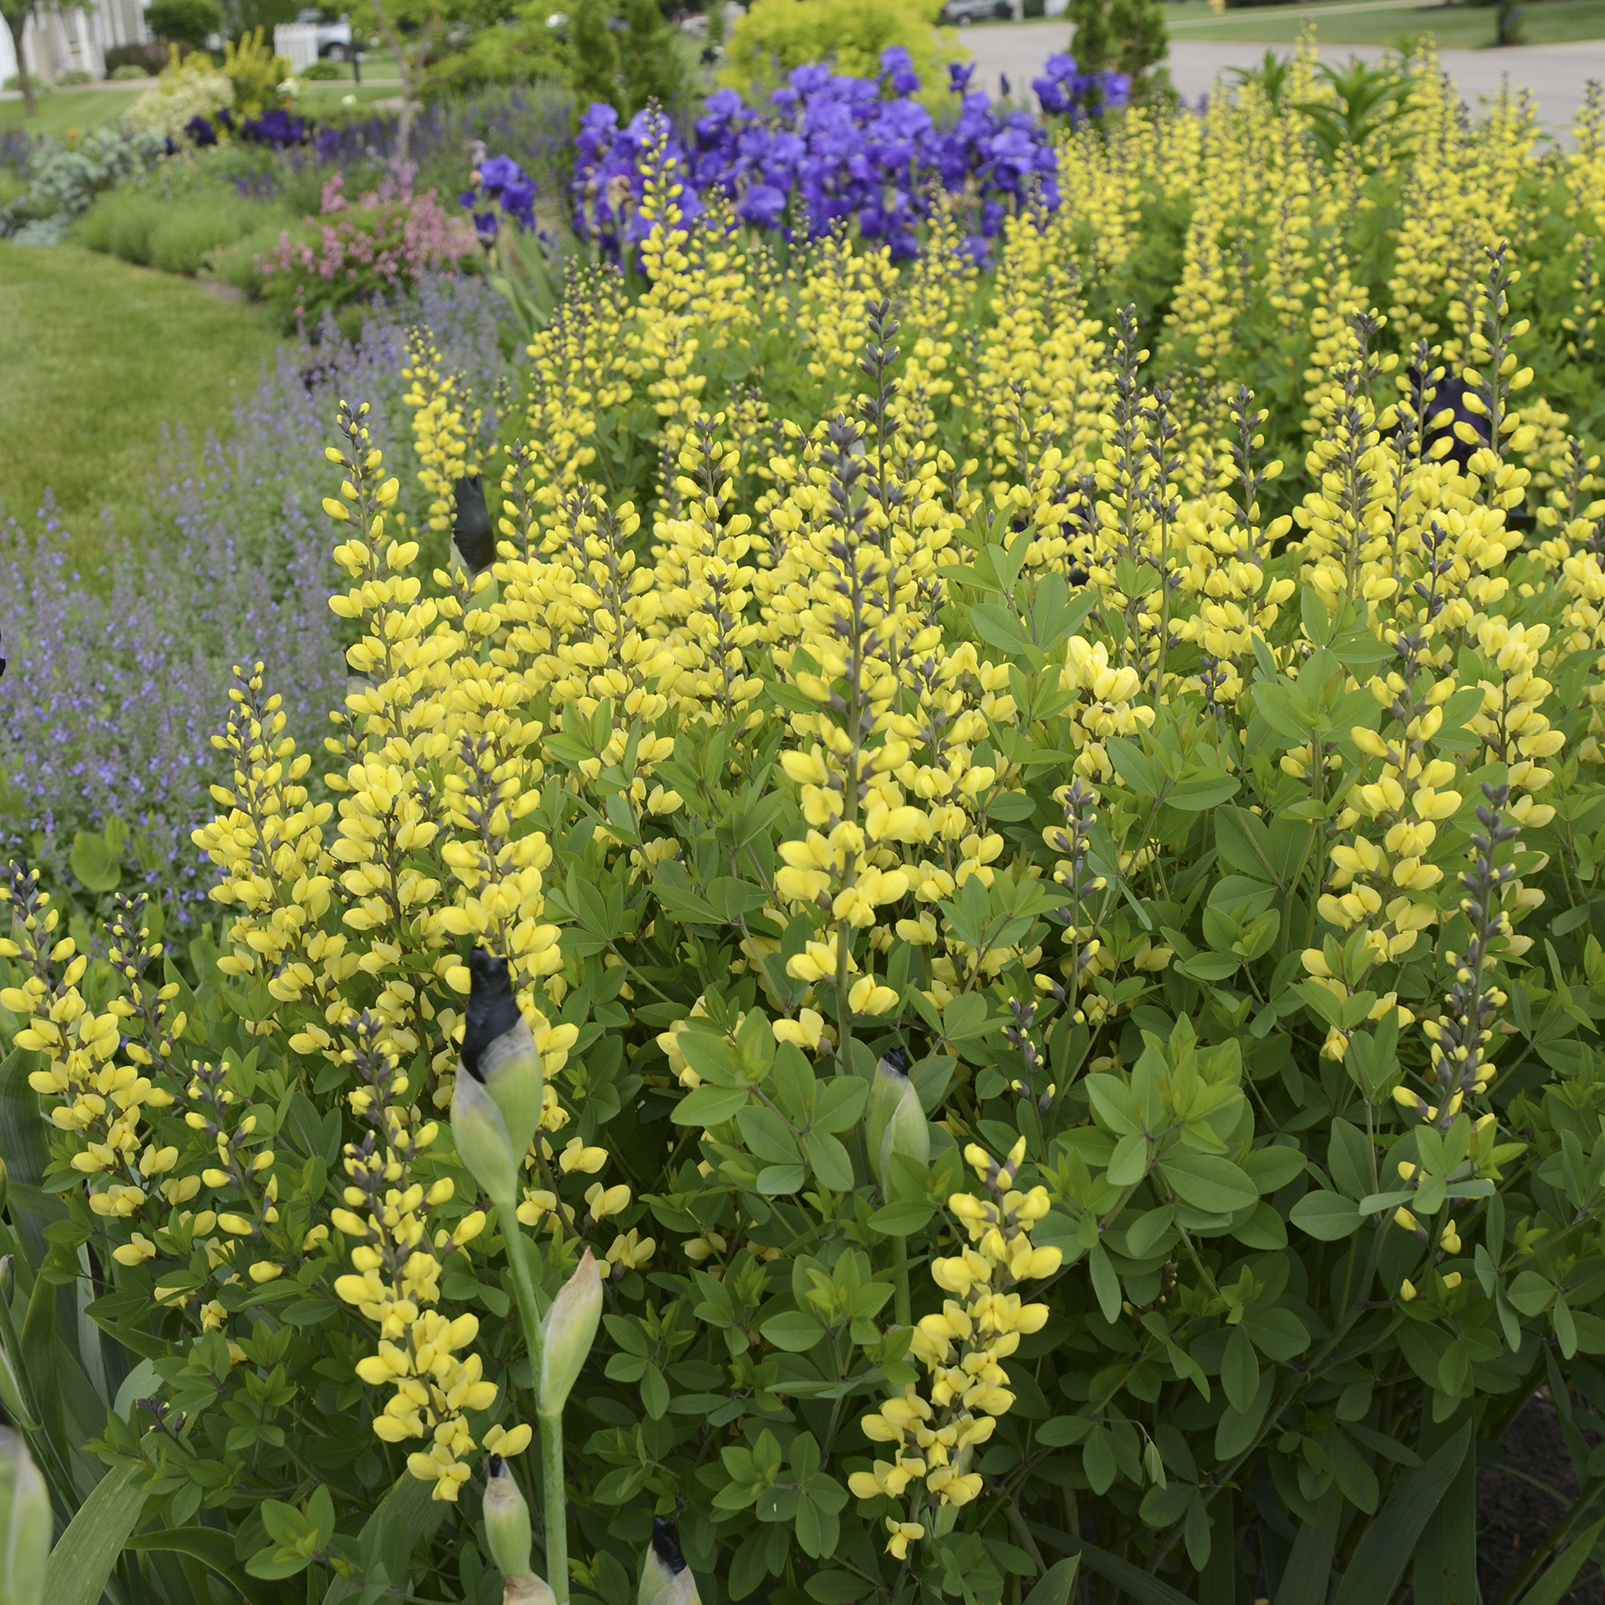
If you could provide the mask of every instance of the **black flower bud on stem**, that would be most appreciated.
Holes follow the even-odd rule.
[[[485,498],[482,480],[477,473],[470,473],[457,480],[454,495],[453,543],[465,566],[476,574],[492,565],[496,557],[494,536]]]

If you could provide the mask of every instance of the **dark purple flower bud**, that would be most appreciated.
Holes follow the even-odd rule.
[[[472,572],[477,573],[489,567],[495,561],[495,543],[492,525],[489,517],[481,478],[476,472],[465,475],[456,482],[453,539],[457,551]],[[476,226],[482,221],[476,217]]]

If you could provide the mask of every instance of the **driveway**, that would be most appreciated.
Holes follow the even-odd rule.
[[[1507,75],[1513,88],[1529,88],[1537,103],[1539,117],[1546,130],[1560,135],[1570,128],[1590,79],[1605,81],[1605,39],[1560,45],[1478,50],[1443,50],[1440,59],[1473,110],[1498,93],[1502,77]],[[1066,20],[994,25],[963,30],[962,38],[977,63],[976,83],[997,95],[1002,76],[1006,74],[1015,97],[1029,97],[1029,85],[1050,53],[1068,49],[1071,30]],[[1177,90],[1191,102],[1208,93],[1217,77],[1231,67],[1257,67],[1268,48],[1287,56],[1293,47],[1259,42],[1190,41],[1173,33],[1167,65]],[[1375,62],[1385,53],[1380,45],[1331,46],[1321,52],[1324,59],[1339,63],[1355,56]],[[1382,9],[1372,0],[1363,9]]]

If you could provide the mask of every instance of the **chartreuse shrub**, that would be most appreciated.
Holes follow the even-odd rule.
[[[1595,883],[1605,841],[1599,717],[1605,509],[1587,436],[1605,138],[1594,101],[1570,151],[1531,160],[1532,124],[1507,104],[1473,126],[1424,60],[1399,118],[1324,153],[1300,104],[1331,103],[1305,57],[1274,111],[1263,91],[1063,136],[1058,211],[1027,205],[983,268],[944,204],[906,269],[842,231],[778,260],[712,204],[687,222],[663,122],[651,118],[633,275],[581,270],[528,350],[526,414],[503,454],[476,446],[478,405],[419,335],[405,370],[427,518],[410,520],[358,403],[341,407],[327,456],[349,682],[322,745],[294,738],[264,665],[241,664],[217,745],[216,813],[194,836],[217,870],[215,934],[169,950],[124,900],[106,930],[68,929],[33,871],[10,872],[4,1138],[15,1283],[0,1335],[62,1516],[95,1491],[149,1593],[197,1602],[204,1565],[254,1600],[508,1599],[857,1601],[1288,1600],[1459,1600],[1475,1559],[1475,1458],[1544,1384],[1575,1432],[1583,1497],[1512,1591],[1561,1598],[1600,1532],[1582,1432],[1605,1406],[1605,1077],[1594,1045],[1605,996]]]

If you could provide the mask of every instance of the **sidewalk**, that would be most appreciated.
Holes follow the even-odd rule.
[[[1605,39],[1558,45],[1479,50],[1443,50],[1439,58],[1473,112],[1499,93],[1501,78],[1507,74],[1513,89],[1527,88],[1534,94],[1541,124],[1552,134],[1566,133],[1582,103],[1586,83],[1591,79],[1605,81],[1605,43]],[[1007,74],[1015,97],[1028,97],[1030,80],[1039,74],[1047,55],[1069,49],[1070,26],[1066,20],[965,30],[964,40],[977,64],[976,84],[997,95],[1002,74]],[[1191,102],[1208,93],[1218,75],[1233,67],[1258,67],[1268,48],[1287,56],[1293,47],[1259,42],[1191,41],[1173,35],[1167,64],[1176,89]],[[1352,45],[1323,48],[1321,58],[1338,64],[1356,56],[1374,63],[1384,54],[1383,46]]]

